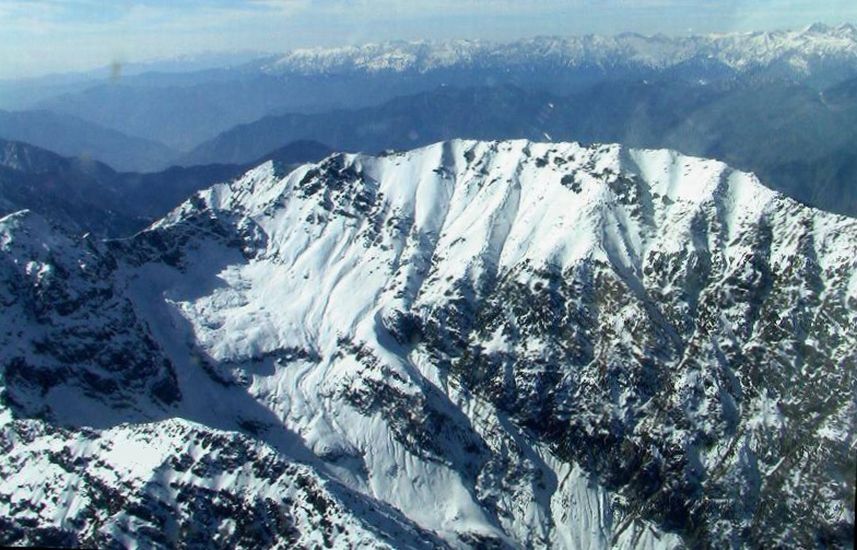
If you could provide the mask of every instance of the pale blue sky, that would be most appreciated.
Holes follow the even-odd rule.
[[[127,62],[206,51],[233,51],[238,50],[281,51],[296,47],[352,44],[392,39],[417,39],[479,38],[502,40],[538,35],[611,34],[626,31],[675,34],[802,27],[815,21],[831,24],[857,21],[857,0],[542,0],[538,1],[512,0],[9,0],[0,0],[0,78],[38,75],[48,72],[78,70],[107,65],[114,61]]]

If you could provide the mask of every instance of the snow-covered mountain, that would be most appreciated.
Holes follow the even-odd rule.
[[[542,66],[546,64],[566,69],[590,66],[605,69],[628,67],[639,67],[660,70],[692,63],[715,65],[741,72],[774,68],[799,74],[807,74],[827,65],[845,61],[853,67],[857,60],[857,28],[849,24],[833,27],[816,24],[800,30],[717,34],[669,37],[662,35],[647,36],[635,33],[625,33],[613,36],[540,37],[507,43],[497,43],[475,40],[440,42],[423,41],[409,42],[402,41],[333,48],[297,49],[262,63],[262,70],[273,73],[323,74],[356,71],[370,72],[424,72],[455,68],[498,68]]]
[[[512,85],[533,92],[569,96],[608,82],[674,82],[712,88],[719,84],[742,85],[798,83],[819,91],[857,76],[857,33],[852,26],[827,27],[815,25],[801,30],[675,37],[649,36],[628,33],[615,36],[539,37],[504,44],[472,40],[444,42],[397,42],[337,48],[303,49],[257,59],[244,65],[181,73],[147,72],[122,77],[119,82],[89,81],[89,85],[42,82],[0,83],[0,108],[44,110],[64,114],[185,152],[237,126],[284,113],[309,114],[377,106],[399,97],[429,92],[445,86],[461,88]],[[122,170],[135,167],[166,168],[176,156],[161,155],[162,163],[153,162],[154,156],[137,154],[134,163],[120,157],[107,142],[89,150],[90,154]],[[32,142],[24,129],[4,137]],[[516,136],[457,135],[452,137],[503,139]],[[51,150],[58,147],[35,141]]]
[[[854,523],[853,486],[857,377],[857,221],[807,208],[762,186],[755,177],[710,160],[618,146],[457,140],[384,156],[338,154],[286,174],[267,162],[236,181],[199,193],[152,227],[129,239],[103,242],[73,238],[32,213],[18,212],[0,220],[0,355],[3,367],[0,421],[0,535],[2,543],[168,546],[311,546],[641,548],[695,546],[803,546],[849,544]]]

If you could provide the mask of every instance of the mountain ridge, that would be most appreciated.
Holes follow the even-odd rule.
[[[158,167],[178,154],[161,143],[145,138],[130,136],[118,130],[109,128],[73,115],[43,110],[11,111],[0,110],[0,138],[12,141],[26,142],[58,153],[65,156],[87,158],[127,170],[144,170]]]
[[[806,204],[845,215],[857,215],[857,192],[847,183],[857,176],[850,159],[854,156],[854,125],[857,121],[857,96],[847,93],[851,80],[822,94],[808,86],[793,84],[745,85],[733,83],[713,83],[705,85],[669,79],[603,82],[584,92],[567,97],[510,86],[463,88],[451,86],[395,99],[375,107],[318,114],[289,114],[269,117],[234,128],[201,145],[180,161],[189,164],[207,163],[219,158],[241,163],[285,141],[310,138],[326,143],[338,150],[373,152],[389,149],[408,149],[451,138],[490,139],[577,140],[587,142],[619,142],[633,147],[677,149],[683,153],[723,160],[736,168],[757,173],[769,185]]]
[[[30,209],[60,224],[80,231],[115,237],[130,234],[143,229],[197,191],[218,182],[228,181],[244,173],[253,163],[240,165],[212,164],[183,167],[173,166],[160,172],[149,173],[119,172],[100,162],[84,158],[69,158],[27,143],[0,139],[0,215],[23,209]],[[304,162],[318,160],[332,152],[321,143],[303,140],[291,143],[262,155],[256,164],[272,158],[282,171]]]
[[[230,128],[269,115],[288,112],[313,113],[375,106],[400,96],[417,94],[446,85],[469,87],[509,84],[556,95],[577,94],[599,83],[617,80],[651,80],[666,76],[705,84],[733,81],[771,83],[798,83],[820,90],[857,75],[857,36],[844,26],[822,32],[818,29],[683,37],[647,36],[632,34],[560,38],[541,37],[500,44],[477,41],[372,44],[329,49],[297,50],[226,69],[210,72],[136,75],[115,82],[101,81],[88,88],[40,100],[33,106],[69,114],[130,134],[161,142],[184,152]]]
[[[427,536],[441,546],[672,547],[848,543],[853,522],[852,494],[854,393],[857,307],[857,221],[804,207],[719,162],[615,145],[452,140],[407,152],[378,155],[337,154],[284,175],[268,162],[237,180],[199,193],[143,233],[95,246],[107,275],[93,278],[73,255],[13,252],[16,235],[2,219],[3,268],[22,275],[0,277],[3,302],[22,310],[27,332],[78,331],[76,339],[106,324],[128,337],[126,356],[165,358],[144,369],[98,367],[110,350],[83,348],[84,359],[67,358],[55,338],[18,338],[0,326],[0,353],[17,367],[4,373],[1,441],[20,441],[27,428],[35,435],[0,461],[0,469],[8,473],[29,456],[52,456],[62,467],[22,488],[8,474],[0,488],[0,507],[14,507],[32,520],[12,525],[20,540],[34,540],[34,526],[111,541],[121,535],[165,546],[182,542],[169,533],[190,532],[243,547],[249,534],[284,528],[258,506],[246,508],[254,523],[223,524],[235,511],[227,502],[253,503],[270,494],[268,477],[251,474],[253,459],[243,450],[246,438],[271,445],[283,460],[303,463],[329,492],[271,505],[296,525],[355,522],[376,534],[391,533],[384,518],[395,518],[406,545]],[[114,428],[123,437],[152,441],[146,420],[183,425],[176,438],[161,429],[168,444],[133,472],[120,472],[100,445],[79,445],[74,439],[118,434],[72,422],[109,403],[120,403],[125,387],[150,389],[136,394],[142,418]],[[84,501],[95,502],[98,484],[87,472],[127,480],[136,506],[102,515],[60,499],[68,480],[84,476]],[[300,507],[328,499],[335,485],[365,504]],[[193,443],[214,438],[221,454],[200,453],[176,442],[190,429]],[[115,291],[91,293],[83,280],[97,280]],[[112,379],[117,391],[85,392],[94,381],[107,388]],[[128,301],[130,307],[99,308],[100,300]],[[86,322],[98,309],[112,312],[93,326]],[[65,410],[68,395],[77,396],[76,411]],[[63,420],[73,427],[44,435]],[[36,301],[22,300],[22,286]],[[39,300],[57,294],[71,300]]]

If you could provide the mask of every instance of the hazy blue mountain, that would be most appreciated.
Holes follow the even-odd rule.
[[[153,141],[127,135],[115,130],[106,128],[74,116],[42,110],[24,111],[0,111],[0,138],[27,142],[56,152],[63,156],[92,158],[123,170],[153,170],[160,169],[176,156],[176,152],[165,145]]]
[[[516,138],[577,140],[585,142],[619,142],[638,147],[669,147],[685,153],[722,159],[741,169],[754,171],[776,188],[808,204],[841,213],[857,214],[854,159],[857,154],[857,98],[846,95],[841,84],[832,90],[836,105],[808,85],[727,81],[709,85],[662,79],[602,83],[582,92],[564,97],[507,86],[461,89],[446,86],[430,92],[394,99],[380,106],[307,115],[295,114],[268,117],[237,127],[200,146],[180,160],[184,165],[217,162],[244,163],[281,144],[300,139],[319,140],[339,150],[357,150],[371,153],[386,149],[402,149],[457,137],[477,139],[501,139]]]
[[[334,152],[331,148],[324,144],[317,141],[309,140],[296,140],[285,145],[272,150],[253,160],[248,163],[251,167],[256,166],[265,162],[271,160],[280,165],[289,165],[299,163],[312,162],[320,160]]]
[[[103,84],[78,93],[60,96],[41,103],[42,108],[74,115],[110,128],[117,128],[129,133],[165,143],[176,149],[186,149],[215,134],[238,123],[258,118],[283,105],[279,98],[283,92],[280,86],[273,84],[274,78],[263,76],[223,82],[218,81],[187,85],[145,86],[131,86],[122,82],[115,84]]]
[[[552,102],[559,102],[559,98],[543,92],[529,92],[510,86],[461,89],[450,87],[439,88],[434,91],[396,98],[379,106],[353,110],[337,110],[316,114],[291,114],[265,117],[255,122],[238,126],[199,146],[179,160],[183,164],[196,164],[217,158],[227,162],[245,162],[281,144],[293,141],[292,136],[329,143],[334,149],[370,152],[392,149],[400,149],[435,142],[451,136],[491,139],[540,136],[555,124],[549,119],[554,115],[549,107]]]
[[[33,77],[0,79],[0,109],[13,110],[26,110],[34,108],[41,101],[64,94],[80,92],[107,83],[121,81],[128,84],[145,86],[160,85],[184,85],[223,79],[227,74],[231,75],[234,68],[264,57],[261,52],[240,51],[236,52],[206,52],[140,62],[120,62],[86,71],[56,73]]]
[[[81,231],[87,229],[101,229],[112,226],[125,227],[129,213],[115,211],[118,193],[115,185],[118,174],[105,164],[90,160],[63,157],[53,152],[24,143],[0,140],[0,216],[24,209],[32,210],[59,223],[69,226]]]
[[[41,108],[71,114],[123,132],[167,144],[185,151],[236,125],[248,123],[267,115],[322,112],[337,108],[352,109],[379,105],[396,97],[429,91],[441,86],[476,87],[511,85],[533,92],[570,95],[604,82],[657,79],[710,84],[737,78],[747,82],[798,82],[820,89],[857,75],[857,31],[847,25],[834,28],[818,26],[797,31],[679,37],[650,36],[628,33],[615,36],[540,37],[507,43],[466,40],[443,42],[392,42],[351,47],[298,50],[232,65],[194,70],[155,70],[108,80],[105,76],[85,89],[75,89],[37,102]]]
[[[857,100],[857,78],[852,78],[843,81],[823,91],[820,97],[827,105],[834,109],[839,108],[846,107],[853,102]]]
[[[467,85],[491,85],[498,81],[495,70],[477,71],[445,69],[423,74],[400,75],[355,73],[314,75],[292,74],[286,75],[236,69],[184,74],[148,74],[114,83],[102,83],[84,90],[49,98],[39,103],[39,107],[76,116],[104,126],[164,143],[178,150],[188,150],[239,124],[251,122],[268,115],[294,112],[307,113],[325,112],[337,108],[360,108],[379,104],[400,96],[418,93],[451,83]],[[586,70],[570,73],[569,77],[589,84],[605,77],[602,70],[592,75]],[[528,81],[528,74],[504,73],[503,81],[522,84]]]
[[[115,172],[107,165],[91,159],[63,157],[51,151],[22,142],[4,140],[0,139],[0,166],[19,171],[36,174],[50,172],[64,174],[78,172],[97,177],[109,179]]]
[[[226,182],[246,172],[250,164],[212,164],[203,166],[173,167],[160,172],[146,173],[118,173],[105,164],[88,159],[68,158],[32,145],[0,139],[0,216],[24,209],[31,210],[53,221],[78,230],[113,236],[128,235],[140,230],[169,211],[195,192],[219,182]],[[271,159],[285,170],[299,163],[321,160],[332,151],[320,143],[301,141],[286,146],[255,159],[253,166]]]
[[[13,110],[25,110],[30,109],[40,101],[65,94],[78,92],[94,86],[97,82],[85,73],[73,73],[60,75],[50,75],[32,78],[6,79],[0,80],[0,109]]]
[[[837,95],[838,103],[834,105],[824,100],[826,92],[819,92],[805,85],[776,83],[736,87],[713,93],[709,90],[682,89],[668,82],[649,85],[631,85],[628,89],[612,86],[603,86],[571,99],[582,108],[567,120],[577,119],[569,127],[578,138],[590,141],[618,141],[640,147],[670,147],[686,153],[720,159],[740,169],[755,172],[772,187],[804,203],[838,213],[857,215],[857,172],[854,167],[857,156],[857,96]]]

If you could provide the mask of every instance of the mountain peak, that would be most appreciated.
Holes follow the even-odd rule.
[[[828,33],[832,30],[831,27],[823,23],[817,22],[809,25],[804,28],[804,32],[807,33],[824,34]]]
[[[254,522],[233,524],[237,536],[318,533],[311,525],[349,525],[365,546],[383,540],[429,541],[426,546],[617,547],[644,546],[781,546],[790,541],[838,540],[846,530],[851,493],[837,475],[853,443],[853,378],[844,375],[855,350],[857,222],[811,209],[764,188],[755,177],[716,161],[608,144],[454,140],[385,155],[336,154],[283,175],[269,161],[235,181],[200,192],[151,229],[86,254],[25,257],[0,274],[0,299],[22,326],[0,329],[0,360],[7,368],[3,402],[18,416],[0,416],[0,427],[28,431],[54,417],[87,429],[16,440],[12,460],[0,460],[0,506],[16,495],[40,522],[76,533],[101,528],[108,540],[163,531],[150,525],[175,525],[212,538],[248,508]],[[96,468],[102,478],[127,481],[127,499],[148,503],[102,518],[102,479],[81,475]],[[11,469],[45,456],[59,466],[24,489],[9,482]],[[84,486],[79,501],[62,498],[73,479]],[[150,504],[154,493],[161,502],[194,502],[193,509]],[[120,449],[134,449],[135,460],[117,460]],[[31,534],[31,521],[13,526]]]
[[[494,192],[501,194],[527,192],[536,206],[557,205],[568,217],[577,212],[589,212],[594,208],[645,209],[650,217],[716,200],[724,202],[725,208],[750,209],[752,204],[726,200],[724,193],[756,197],[756,206],[777,196],[762,186],[754,176],[733,171],[720,162],[685,156],[666,150],[657,151],[630,149],[614,144],[547,143],[524,140],[493,141],[489,142],[455,139],[409,151],[388,153],[378,156],[362,154],[338,153],[317,164],[305,165],[285,177],[276,177],[273,165],[266,163],[249,172],[234,184],[216,186],[203,194],[208,204],[216,209],[237,209],[252,216],[270,211],[273,202],[317,195],[330,212],[344,211],[360,201],[363,193],[400,197],[401,202],[387,207],[406,210],[420,209],[415,203],[425,196],[431,202],[439,194],[455,196],[457,201],[434,206],[443,210],[451,208],[470,208]],[[415,178],[395,189],[386,189],[379,183],[391,178],[393,174],[413,174]],[[335,195],[339,203],[329,204]],[[664,172],[675,179],[665,179]],[[472,182],[484,180],[477,186]]]

